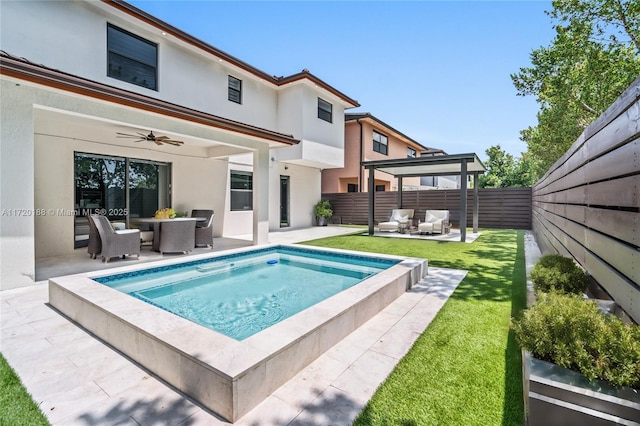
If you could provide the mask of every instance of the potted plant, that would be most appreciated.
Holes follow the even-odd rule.
[[[316,220],[318,226],[327,226],[328,220],[333,214],[333,211],[330,202],[327,200],[321,200],[314,206],[314,213]]]

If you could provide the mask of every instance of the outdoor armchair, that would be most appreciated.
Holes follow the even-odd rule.
[[[441,234],[449,232],[449,210],[426,210],[425,215],[425,221],[418,224],[418,231],[421,233],[439,233]]]
[[[390,220],[386,222],[382,222],[378,224],[379,231],[392,232],[396,232],[400,230],[400,224],[410,224],[413,218],[414,209],[393,209],[391,213]]]
[[[159,245],[158,249],[162,254],[166,252],[182,252],[187,253],[193,250],[195,246],[195,220],[189,220],[178,218],[159,222]]]
[[[92,259],[96,259],[97,255],[101,253],[102,247],[102,242],[97,228],[91,216],[87,216],[87,219],[89,227],[89,238],[88,243],[87,250],[89,254]]]
[[[140,231],[136,229],[115,230],[106,216],[93,214],[89,217],[94,223],[100,237],[101,243],[101,255],[102,261],[108,262],[111,257],[116,257],[135,254],[138,258],[140,253]]]
[[[191,217],[200,217],[208,219],[202,222],[196,222],[195,233],[195,246],[205,245],[213,248],[213,221],[215,214],[213,210],[197,210],[193,209],[191,213]]]

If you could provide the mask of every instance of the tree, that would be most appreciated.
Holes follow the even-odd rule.
[[[520,72],[511,76],[519,96],[535,95],[540,106],[537,125],[521,131],[521,139],[528,144],[529,159],[536,178],[540,177],[574,142],[583,130],[609,107],[640,73],[640,3],[636,0],[556,0],[552,2],[553,10],[546,13],[557,21],[556,36],[550,46],[537,49],[531,53],[532,67],[521,68]]]
[[[479,183],[479,187],[484,188],[523,187],[527,187],[532,185],[533,181],[531,173],[531,162],[524,156],[518,159],[507,153],[498,145],[489,148],[485,152],[489,158],[485,163],[487,170],[485,175],[480,176]]]

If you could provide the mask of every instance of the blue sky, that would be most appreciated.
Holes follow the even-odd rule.
[[[529,65],[531,50],[550,44],[554,36],[551,19],[543,12],[551,9],[551,1],[210,1],[131,1],[131,4],[272,75],[290,75],[307,68],[315,75],[359,102],[361,107],[349,111],[366,111],[426,146],[444,149],[450,154],[474,152],[486,160],[485,149],[497,144],[516,157],[527,147],[519,138],[521,130],[536,123],[537,106],[534,97],[518,97],[509,75]]]

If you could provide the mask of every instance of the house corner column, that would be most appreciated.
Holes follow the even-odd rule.
[[[0,290],[4,290],[31,285],[35,282],[35,232],[34,187],[35,183],[34,150],[34,119],[32,90],[25,86],[3,80],[1,89],[3,98],[0,104],[0,138],[2,142],[0,146],[0,210],[2,214],[0,221]],[[48,171],[37,171],[42,174]]]
[[[253,244],[267,244],[269,241],[269,170],[270,164],[269,149],[267,145],[254,151],[253,166]]]

